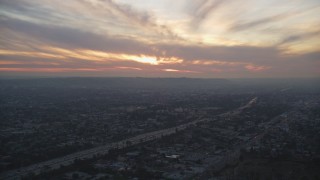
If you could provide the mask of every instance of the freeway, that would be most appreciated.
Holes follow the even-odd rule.
[[[284,115],[288,113],[289,112],[285,112],[273,118],[269,121],[261,124],[261,125],[266,128],[260,133],[254,136],[246,141],[238,143],[233,146],[232,150],[228,151],[223,157],[216,161],[210,164],[210,168],[209,168],[201,175],[200,175],[198,179],[203,179],[209,174],[213,172],[215,173],[219,172],[228,165],[232,164],[234,162],[239,160],[239,157],[241,153],[241,149],[246,149],[244,148],[250,147],[261,140],[266,134],[270,132],[270,130],[279,124],[285,121]]]
[[[42,172],[47,172],[53,170],[58,169],[62,166],[65,166],[73,164],[75,160],[82,159],[88,159],[92,158],[97,155],[104,155],[108,153],[112,149],[122,149],[126,147],[136,145],[145,142],[150,141],[174,134],[181,130],[185,129],[192,125],[194,125],[200,122],[211,121],[211,119],[204,119],[201,117],[196,120],[170,128],[159,130],[142,134],[129,138],[120,141],[89,149],[78,152],[61,157],[31,165],[26,167],[5,172],[0,174],[0,179],[13,179],[11,180],[19,179],[31,173],[38,174]],[[228,112],[220,114],[219,116],[223,117],[232,115],[240,113],[243,109],[251,107],[257,100],[257,96],[249,101],[246,105],[240,107],[235,110]]]

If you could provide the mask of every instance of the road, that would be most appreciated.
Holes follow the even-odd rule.
[[[266,128],[261,133],[254,136],[248,140],[234,145],[234,148],[225,154],[222,158],[217,161],[216,161],[209,166],[212,168],[208,168],[205,173],[201,174],[203,175],[198,178],[201,179],[212,172],[216,173],[219,172],[225,167],[230,164],[231,164],[236,161],[238,161],[241,153],[241,149],[246,149],[244,148],[250,147],[261,140],[270,130],[280,123],[286,120],[283,115],[284,115],[288,113],[286,112],[283,113],[273,118],[269,121],[261,124]]]
[[[19,179],[31,173],[38,174],[52,170],[58,169],[62,166],[70,165],[74,163],[74,160],[81,159],[88,159],[92,158],[97,155],[103,155],[107,154],[110,149],[122,149],[126,147],[136,145],[145,142],[150,141],[161,138],[161,137],[177,133],[178,131],[183,130],[192,125],[194,125],[200,122],[210,121],[212,119],[205,119],[199,118],[194,121],[169,128],[151,132],[139,135],[116,142],[97,147],[90,149],[78,152],[61,157],[50,160],[25,167],[5,172],[0,175],[0,179],[12,180]],[[257,96],[249,101],[246,105],[240,107],[235,110],[228,112],[220,114],[221,117],[228,116],[240,113],[243,109],[251,107],[257,100]]]

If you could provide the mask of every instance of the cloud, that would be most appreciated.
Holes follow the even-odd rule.
[[[161,71],[169,72],[178,73],[199,73],[201,72],[187,70],[175,69],[161,69]]]
[[[282,13],[275,15],[267,17],[257,19],[252,21],[244,22],[239,22],[235,23],[229,27],[229,30],[232,31],[243,31],[251,29],[257,27],[265,25],[271,23],[273,23],[300,15],[307,12],[312,10],[316,8],[318,8],[318,6],[317,6],[309,8],[300,10],[293,10],[288,12]]]
[[[280,53],[278,49],[274,47],[235,46],[228,47],[224,46],[213,46],[191,45],[184,45],[171,43],[169,44],[150,44],[132,39],[117,37],[113,37],[106,35],[101,35],[76,29],[37,24],[13,19],[1,20],[2,28],[6,28],[10,30],[24,35],[27,39],[20,39],[25,42],[29,39],[36,39],[42,43],[38,48],[39,51],[44,45],[47,46],[58,47],[71,50],[86,49],[111,53],[131,54],[138,55],[140,54],[159,57],[163,56],[164,51],[167,57],[174,57],[178,59],[170,59],[173,61],[182,62],[179,59],[190,61],[199,59],[220,60],[232,62],[237,61],[241,61],[245,62],[249,61],[262,62],[277,58]],[[47,53],[51,51],[42,49],[43,53]],[[158,60],[166,61],[166,59],[160,59]]]
[[[144,36],[144,39],[151,40],[159,39],[166,40],[181,40],[183,39],[173,32],[171,28],[165,24],[158,24],[157,17],[148,10],[135,9],[134,7],[128,4],[121,4],[112,0],[77,0],[79,1],[72,0],[61,3],[57,3],[49,0],[44,0],[40,3],[36,1],[20,0],[14,1],[4,0],[1,4],[0,10],[1,14],[9,17],[40,24],[52,25],[83,29],[84,31],[97,32],[102,32],[106,31],[121,35],[122,34],[129,34],[132,36]]]
[[[287,44],[290,43],[303,40],[308,39],[314,37],[318,37],[320,34],[320,30],[315,30],[317,31],[308,32],[292,35],[290,35],[281,40],[278,44],[279,45]]]
[[[248,22],[240,23],[233,24],[229,29],[229,30],[234,31],[242,31],[250,29],[256,27],[261,26],[266,24],[275,22],[276,21],[282,20],[291,16],[291,14],[285,13],[284,14],[280,14],[269,17],[264,18]]]
[[[115,2],[112,0],[104,0],[103,2],[107,3],[107,7],[111,10],[118,15],[123,17],[127,19],[129,21],[134,22],[138,24],[143,26],[149,24],[154,25],[153,19],[154,17],[146,11],[142,12],[135,10],[132,6],[123,4],[119,4]]]
[[[206,20],[209,15],[215,10],[217,9],[222,5],[228,1],[226,0],[199,0],[201,1],[196,1],[191,3],[192,13],[193,18],[191,22],[193,28],[197,29],[202,23],[202,22]]]
[[[167,44],[159,44],[158,47],[166,52],[169,57],[174,55],[183,59],[186,61],[202,60],[206,60],[234,62],[249,62],[264,63],[272,59],[277,59],[281,53],[276,47],[266,47],[244,46],[213,46],[191,45]]]
[[[171,28],[164,24],[160,25],[156,23],[156,17],[149,12],[148,11],[144,11],[138,10],[127,4],[120,4],[112,0],[91,1],[81,0],[80,2],[82,3],[86,6],[90,6],[90,10],[95,9],[93,10],[102,11],[106,11],[106,10],[113,14],[117,18],[125,21],[126,25],[128,24],[132,24],[139,28],[139,31],[147,31],[155,33],[158,35],[171,39],[182,39],[182,38],[172,31]]]
[[[28,39],[36,39],[45,44],[54,46],[58,46],[63,48],[74,49],[78,48],[87,49],[104,50],[114,52],[121,52],[125,51],[128,53],[139,53],[140,49],[145,49],[146,53],[151,53],[148,47],[141,43],[124,38],[119,37],[117,38],[111,37],[107,35],[101,35],[85,31],[78,29],[40,24],[17,20],[18,19],[1,19],[0,23],[1,25],[2,32],[9,31],[13,31],[19,33],[23,35]]]
[[[244,67],[250,71],[257,72],[264,71],[268,69],[270,69],[270,67],[266,66],[258,66],[250,64],[249,64]]]
[[[277,46],[271,47],[263,47],[239,45],[240,46],[220,46],[192,44],[166,43],[150,43],[132,38],[127,38],[100,34],[89,32],[84,29],[79,29],[34,23],[10,18],[0,18],[1,29],[2,35],[6,37],[5,46],[0,46],[3,52],[0,56],[0,61],[4,63],[0,67],[5,68],[0,71],[22,71],[24,67],[31,72],[32,70],[45,72],[52,68],[52,71],[59,70],[65,72],[69,71],[94,72],[113,72],[115,76],[117,71],[134,73],[138,70],[140,74],[158,72],[153,74],[161,75],[164,69],[178,70],[187,74],[198,74],[205,77],[211,77],[212,73],[227,77],[240,73],[245,76],[249,73],[257,73],[257,74],[273,76],[293,75],[298,72],[304,72],[305,75],[311,76],[315,76],[318,71],[316,67],[319,63],[319,52],[308,53],[297,55],[284,55],[281,50]],[[139,58],[146,58],[150,58],[155,64],[139,61]],[[27,44],[24,46],[18,46],[14,49],[6,49],[6,47],[11,47],[16,44]],[[28,41],[33,41],[37,43],[31,43],[32,47],[28,48]],[[8,63],[10,60],[12,64]]]

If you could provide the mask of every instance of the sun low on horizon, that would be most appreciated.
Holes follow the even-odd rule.
[[[39,1],[23,0],[0,0],[0,76],[95,76],[112,77],[116,76],[131,77],[189,77],[212,78],[255,78],[320,77],[320,0],[284,0],[280,1],[270,0],[245,0],[241,1],[221,0],[155,0],[151,1],[143,0],[130,1],[126,0],[61,0],[55,1],[43,0]]]

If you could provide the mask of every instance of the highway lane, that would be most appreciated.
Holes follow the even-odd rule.
[[[50,160],[25,167],[18,169],[5,172],[0,175],[0,179],[21,179],[21,177],[25,176],[31,173],[38,174],[52,170],[59,169],[62,165],[65,166],[70,165],[74,163],[74,160],[81,159],[88,159],[92,158],[97,155],[103,155],[107,154],[110,149],[122,149],[126,147],[136,145],[145,142],[150,141],[161,138],[161,137],[171,135],[177,133],[177,131],[183,130],[192,125],[194,125],[200,122],[211,121],[211,119],[203,119],[200,116],[197,120],[169,128],[155,131],[146,133],[129,138],[116,142],[86,150],[78,152],[61,157]],[[228,116],[240,113],[244,109],[250,107],[257,101],[257,96],[249,101],[246,105],[240,107],[230,112],[223,113],[217,116],[223,117]]]
[[[276,126],[284,121],[283,115],[287,114],[287,112],[285,112],[271,119],[270,121],[263,123],[263,125],[265,128],[262,132],[254,136],[246,141],[235,144],[231,150],[225,154],[222,158],[217,161],[213,162],[207,170],[200,176],[196,179],[202,179],[206,177],[206,175],[207,175],[213,172],[215,173],[219,172],[225,167],[228,165],[232,164],[233,162],[238,161],[241,153],[241,149],[246,149],[244,148],[250,147],[262,139],[266,134],[270,132],[270,130]]]

